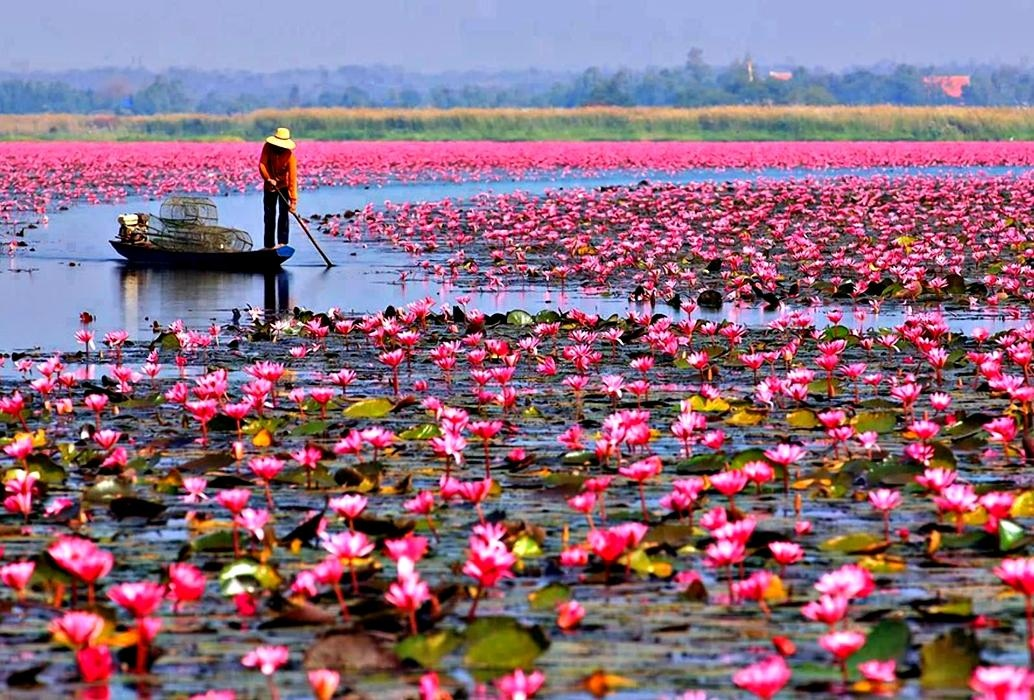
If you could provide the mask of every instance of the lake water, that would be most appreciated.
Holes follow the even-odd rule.
[[[97,329],[126,328],[134,338],[150,338],[152,323],[166,324],[180,318],[193,327],[230,321],[233,308],[289,308],[293,305],[322,310],[335,305],[346,311],[366,313],[429,296],[439,302],[452,302],[458,291],[415,274],[416,281],[397,282],[400,270],[417,268],[408,255],[379,244],[363,245],[314,234],[336,266],[327,270],[303,233],[292,222],[292,243],[298,252],[281,273],[274,275],[136,268],[125,265],[108,244],[117,229],[116,217],[123,212],[158,210],[158,202],[137,199],[115,204],[82,206],[51,214],[48,225],[25,233],[28,246],[0,263],[0,298],[5,299],[5,313],[0,314],[0,349],[7,351],[33,348],[70,349],[75,345],[72,335],[82,310],[97,316]],[[328,188],[302,193],[301,212],[331,213],[391,201],[419,201],[470,197],[481,192],[525,191],[537,194],[558,187],[592,187],[631,183],[643,177],[642,173],[616,173],[603,177],[523,180],[518,182],[397,184],[376,188]],[[577,308],[598,314],[624,313],[637,306],[620,297],[587,296],[569,288],[563,292],[531,284],[517,285],[501,293],[474,294],[470,305],[488,312],[514,309]],[[699,170],[676,174],[646,174],[651,181],[683,182],[848,175],[969,174],[1001,174],[1018,171],[1004,168],[940,168],[932,169],[837,170],[817,171],[787,170]],[[217,198],[221,222],[250,231],[260,240],[262,223],[261,198],[258,193]],[[763,325],[777,314],[753,308],[725,309],[711,317],[729,318],[751,326]],[[899,315],[885,311],[880,323],[891,325]]]

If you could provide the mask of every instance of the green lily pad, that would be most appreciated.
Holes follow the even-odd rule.
[[[520,558],[535,558],[543,555],[543,550],[537,541],[528,535],[523,535],[515,541],[512,547],[512,551],[514,555]]]
[[[526,311],[517,309],[509,312],[506,317],[506,321],[507,325],[516,326],[527,326],[533,324],[535,321],[533,317]]]
[[[683,475],[709,473],[722,469],[725,464],[725,458],[723,454],[719,453],[703,453],[691,457],[687,460],[681,461],[675,467],[676,474]]]
[[[429,423],[415,426],[408,429],[400,433],[398,437],[403,440],[428,440],[435,437],[439,437],[442,433],[436,424]]]
[[[922,645],[920,649],[920,683],[923,688],[965,688],[973,671],[980,663],[980,647],[976,637],[972,631],[960,627],[953,629]]]
[[[567,466],[576,466],[595,465],[599,463],[594,451],[584,450],[579,450],[566,453],[562,459],[562,463]]]
[[[361,400],[348,406],[344,411],[344,415],[349,418],[380,418],[390,413],[395,405],[390,400],[383,398],[370,398]]]
[[[855,416],[852,422],[857,432],[875,432],[879,434],[891,433],[895,430],[898,418],[898,413],[891,411],[867,411],[859,413]]]
[[[693,410],[708,413],[724,413],[730,410],[730,404],[725,400],[721,398],[711,399],[706,399],[699,395],[695,395],[690,398],[689,402]]]
[[[821,425],[814,411],[807,409],[797,409],[787,415],[786,421],[789,426],[800,429],[813,429]]]
[[[896,619],[883,619],[868,634],[865,645],[857,652],[848,659],[848,667],[852,674],[857,675],[857,665],[870,660],[896,660],[899,665],[903,663],[910,647],[911,639],[911,634],[908,626],[904,621]]]
[[[319,435],[327,432],[328,426],[328,422],[323,420],[314,420],[302,424],[296,427],[291,431],[291,435],[296,437],[305,436]]]
[[[39,453],[33,453],[28,456],[27,460],[30,472],[38,472],[40,481],[52,485],[64,483],[66,476],[65,469],[48,455]]]
[[[267,564],[257,562],[248,558],[241,558],[225,566],[218,576],[223,595],[232,596],[242,592],[251,592],[256,585],[266,590],[274,590],[281,584],[281,578],[272,567]]]
[[[856,532],[837,536],[828,539],[819,545],[819,550],[827,552],[838,552],[847,554],[864,553],[870,553],[886,546],[886,542],[881,536],[868,532]]]
[[[560,583],[551,583],[529,594],[528,597],[530,607],[534,610],[543,611],[551,611],[555,609],[557,605],[570,599],[572,594],[569,587]]]
[[[426,669],[432,669],[437,667],[442,659],[461,645],[464,639],[462,635],[452,629],[445,629],[427,633],[410,636],[397,643],[394,649],[396,656],[400,659],[411,660]]]
[[[465,633],[466,649],[464,656],[464,665],[470,669],[487,670],[498,676],[519,668],[532,668],[535,660],[549,647],[550,642],[540,626],[524,626],[514,618],[500,617],[479,618],[469,625]]]
[[[751,448],[749,449],[740,451],[733,455],[729,463],[730,469],[736,470],[740,469],[749,462],[754,461],[768,461],[764,454],[764,450],[760,448]]]
[[[1016,549],[1025,544],[1027,539],[1025,530],[1021,525],[1009,520],[1000,520],[998,526],[999,549],[1003,552],[1008,552]]]
[[[732,426],[752,426],[762,423],[767,417],[767,411],[752,409],[745,409],[737,411],[725,419],[726,424]]]

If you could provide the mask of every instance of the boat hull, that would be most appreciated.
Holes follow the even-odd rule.
[[[257,272],[275,271],[294,254],[294,249],[288,245],[273,249],[262,249],[243,252],[209,252],[175,251],[153,247],[132,245],[118,241],[110,241],[113,248],[131,264],[152,267],[168,267],[226,271]]]

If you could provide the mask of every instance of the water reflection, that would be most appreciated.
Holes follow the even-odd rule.
[[[278,274],[259,274],[178,269],[145,268],[127,265],[114,265],[121,301],[122,323],[131,333],[148,334],[154,324],[165,325],[176,319],[181,319],[189,325],[206,325],[211,322],[225,323],[230,308],[250,303],[258,307],[260,297],[264,307],[274,310],[289,309],[289,273],[282,271]],[[115,323],[116,319],[108,318],[107,323]]]
[[[273,275],[137,268],[125,266],[108,245],[116,216],[123,211],[154,210],[158,204],[138,199],[109,205],[79,206],[53,215],[48,226],[30,231],[22,248],[0,268],[0,297],[6,301],[0,316],[0,352],[41,346],[50,349],[71,349],[79,312],[87,309],[98,317],[98,329],[126,328],[134,338],[149,338],[153,323],[164,325],[178,318],[194,328],[230,321],[232,308],[256,307],[280,312],[298,306],[324,310],[334,305],[347,312],[366,313],[430,296],[437,305],[454,303],[459,296],[469,297],[469,306],[489,313],[522,308],[533,313],[540,310],[577,308],[600,315],[659,312],[673,315],[673,309],[630,304],[622,295],[608,296],[575,287],[551,288],[519,281],[503,291],[463,289],[426,273],[409,255],[383,246],[351,243],[342,238],[321,237],[320,242],[337,266],[327,270],[298,229],[291,231],[297,252],[283,272]],[[519,189],[534,193],[557,187],[590,187],[636,180],[628,173],[612,173],[599,179],[553,178],[534,181],[486,183],[429,183],[387,186],[377,189],[329,188],[303,193],[302,206],[306,212],[331,212],[364,207],[368,202],[433,200],[445,197],[468,197],[483,191],[505,192]],[[248,230],[261,231],[261,197],[253,194],[217,198],[221,222]],[[696,311],[693,317],[711,320],[727,319],[753,327],[768,325],[780,314],[753,307],[727,305],[717,312]],[[656,179],[682,182],[775,176],[802,176],[802,171],[761,172],[695,171]],[[950,313],[951,324],[961,331],[977,323],[1000,327],[1002,321],[971,313],[955,311]],[[903,309],[885,309],[881,316],[868,315],[862,325],[884,327],[901,321]],[[823,309],[813,310],[818,326],[827,324]],[[853,309],[844,305],[849,320]]]
[[[264,296],[264,309],[268,312],[284,312],[292,308],[289,291],[290,273],[282,270],[276,273],[268,272],[263,274]]]

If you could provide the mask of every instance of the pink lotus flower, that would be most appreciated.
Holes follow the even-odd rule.
[[[23,599],[25,594],[26,589],[35,569],[35,562],[31,561],[21,561],[8,563],[0,566],[0,582],[13,589],[16,593],[19,599]]]
[[[809,602],[801,610],[802,615],[809,620],[820,622],[831,627],[842,620],[846,614],[848,606],[848,599],[841,596],[822,595],[818,600]]]
[[[527,700],[535,695],[545,682],[545,675],[538,670],[526,675],[522,669],[518,669],[496,680],[495,685],[499,692],[500,700]]]
[[[89,612],[72,611],[64,613],[62,617],[54,619],[48,627],[51,633],[65,640],[75,648],[80,649],[91,646],[100,638],[104,628],[104,620],[100,616]]]
[[[843,681],[847,683],[847,659],[865,645],[867,635],[856,631],[837,631],[833,630],[826,633],[819,638],[820,646],[830,652],[840,667]]]
[[[619,474],[636,482],[638,487],[641,505],[642,515],[644,522],[649,519],[649,515],[646,505],[645,499],[644,482],[660,474],[663,467],[660,457],[652,456],[647,458],[619,468]]]
[[[792,673],[782,656],[774,655],[740,670],[733,674],[732,680],[735,685],[746,690],[762,700],[771,700],[790,680]]]
[[[113,668],[113,660],[109,648],[105,646],[90,646],[78,650],[76,654],[76,661],[82,680],[87,683],[93,683],[107,680],[111,675]]]
[[[977,700],[1029,700],[1034,684],[1034,674],[1029,669],[1011,666],[993,666],[991,667],[979,667],[975,669],[970,679],[969,686],[977,694],[973,697]]]
[[[562,630],[568,631],[573,629],[579,625],[586,613],[585,609],[578,601],[572,600],[568,600],[557,605],[557,626]]]
[[[388,591],[385,595],[386,600],[408,616],[410,624],[410,633],[416,635],[418,631],[416,613],[424,603],[431,599],[430,588],[416,573],[409,573],[405,575],[400,575],[397,581],[390,584]]]
[[[355,519],[359,517],[366,508],[369,500],[364,496],[356,494],[344,494],[340,496],[332,498],[328,501],[328,506],[334,513],[348,521],[350,529],[352,528]]]
[[[258,668],[263,675],[271,676],[281,667],[286,664],[289,658],[289,650],[287,646],[260,645],[246,654],[242,659],[241,664],[248,668]]]
[[[893,659],[883,661],[879,660],[871,660],[858,664],[857,668],[864,678],[870,682],[876,684],[891,684],[896,683],[897,679],[896,674],[896,661]]]
[[[174,602],[174,610],[178,610],[184,603],[197,601],[202,597],[205,591],[207,580],[204,574],[199,568],[188,563],[171,563],[168,572],[169,580],[168,595]]]
[[[340,683],[340,674],[336,671],[328,669],[315,669],[307,672],[307,679],[312,690],[315,700],[330,700],[336,691]]]
[[[848,599],[859,598],[865,598],[875,590],[875,585],[871,574],[868,570],[854,564],[846,564],[835,570],[822,575],[814,587],[821,593],[833,596],[840,596]]]
[[[150,581],[142,582],[120,583],[109,588],[107,594],[111,600],[125,609],[138,619],[152,615],[159,607],[165,595],[165,587]]]

